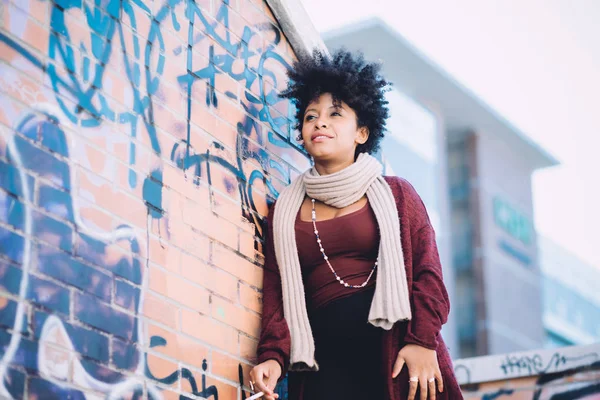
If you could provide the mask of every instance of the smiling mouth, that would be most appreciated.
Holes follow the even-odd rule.
[[[319,136],[315,136],[311,139],[314,143],[314,141],[323,141],[327,139],[332,139],[328,136],[322,135],[317,135]]]

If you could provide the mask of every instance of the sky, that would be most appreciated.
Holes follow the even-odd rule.
[[[446,71],[560,161],[561,165],[537,171],[533,174],[534,223],[538,232],[575,254],[584,261],[600,268],[600,0],[455,0],[451,2],[443,0],[372,0],[357,2],[350,8],[348,0],[301,0],[318,31],[324,32],[370,17],[377,16],[392,26],[427,57]]]

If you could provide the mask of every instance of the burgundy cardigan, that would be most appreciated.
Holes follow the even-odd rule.
[[[440,334],[441,327],[447,320],[449,312],[449,300],[443,280],[442,270],[435,238],[435,233],[430,221],[424,204],[412,185],[401,177],[384,177],[392,190],[397,206],[401,229],[401,239],[412,311],[412,319],[408,322],[397,322],[392,329],[384,332],[382,347],[383,357],[382,374],[386,374],[387,400],[404,400],[408,392],[408,372],[406,366],[396,379],[392,379],[392,369],[399,351],[406,344],[413,343],[429,349],[436,350],[439,364],[444,381],[444,393],[437,393],[436,399],[441,400],[446,399],[455,400],[463,398],[455,378],[450,356]],[[278,361],[282,367],[282,378],[286,374],[289,364],[291,339],[287,323],[284,317],[280,274],[275,255],[272,235],[272,219],[269,218],[266,236],[265,261],[263,283],[263,303],[262,326],[257,352],[257,363],[272,359]],[[301,400],[303,375],[311,372],[294,372],[289,374],[289,400]],[[270,216],[274,210],[275,204],[271,207]]]

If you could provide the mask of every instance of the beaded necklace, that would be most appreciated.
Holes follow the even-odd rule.
[[[368,277],[362,284],[358,285],[352,285],[346,282],[336,273],[331,264],[327,255],[326,254],[321,241],[318,230],[316,226],[316,218],[315,199],[311,199],[312,205],[312,220],[314,231],[316,238],[320,251],[329,267],[331,271],[334,275],[337,281],[342,285],[348,288],[352,288],[356,289],[365,287],[372,276],[377,266],[378,262],[376,261]]]

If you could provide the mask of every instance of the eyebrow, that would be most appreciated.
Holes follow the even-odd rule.
[[[344,109],[342,105],[333,105],[328,108],[330,109],[332,108],[337,109]],[[309,109],[307,109],[304,114],[309,113],[307,112],[311,111],[317,112],[317,110],[313,108]]]

